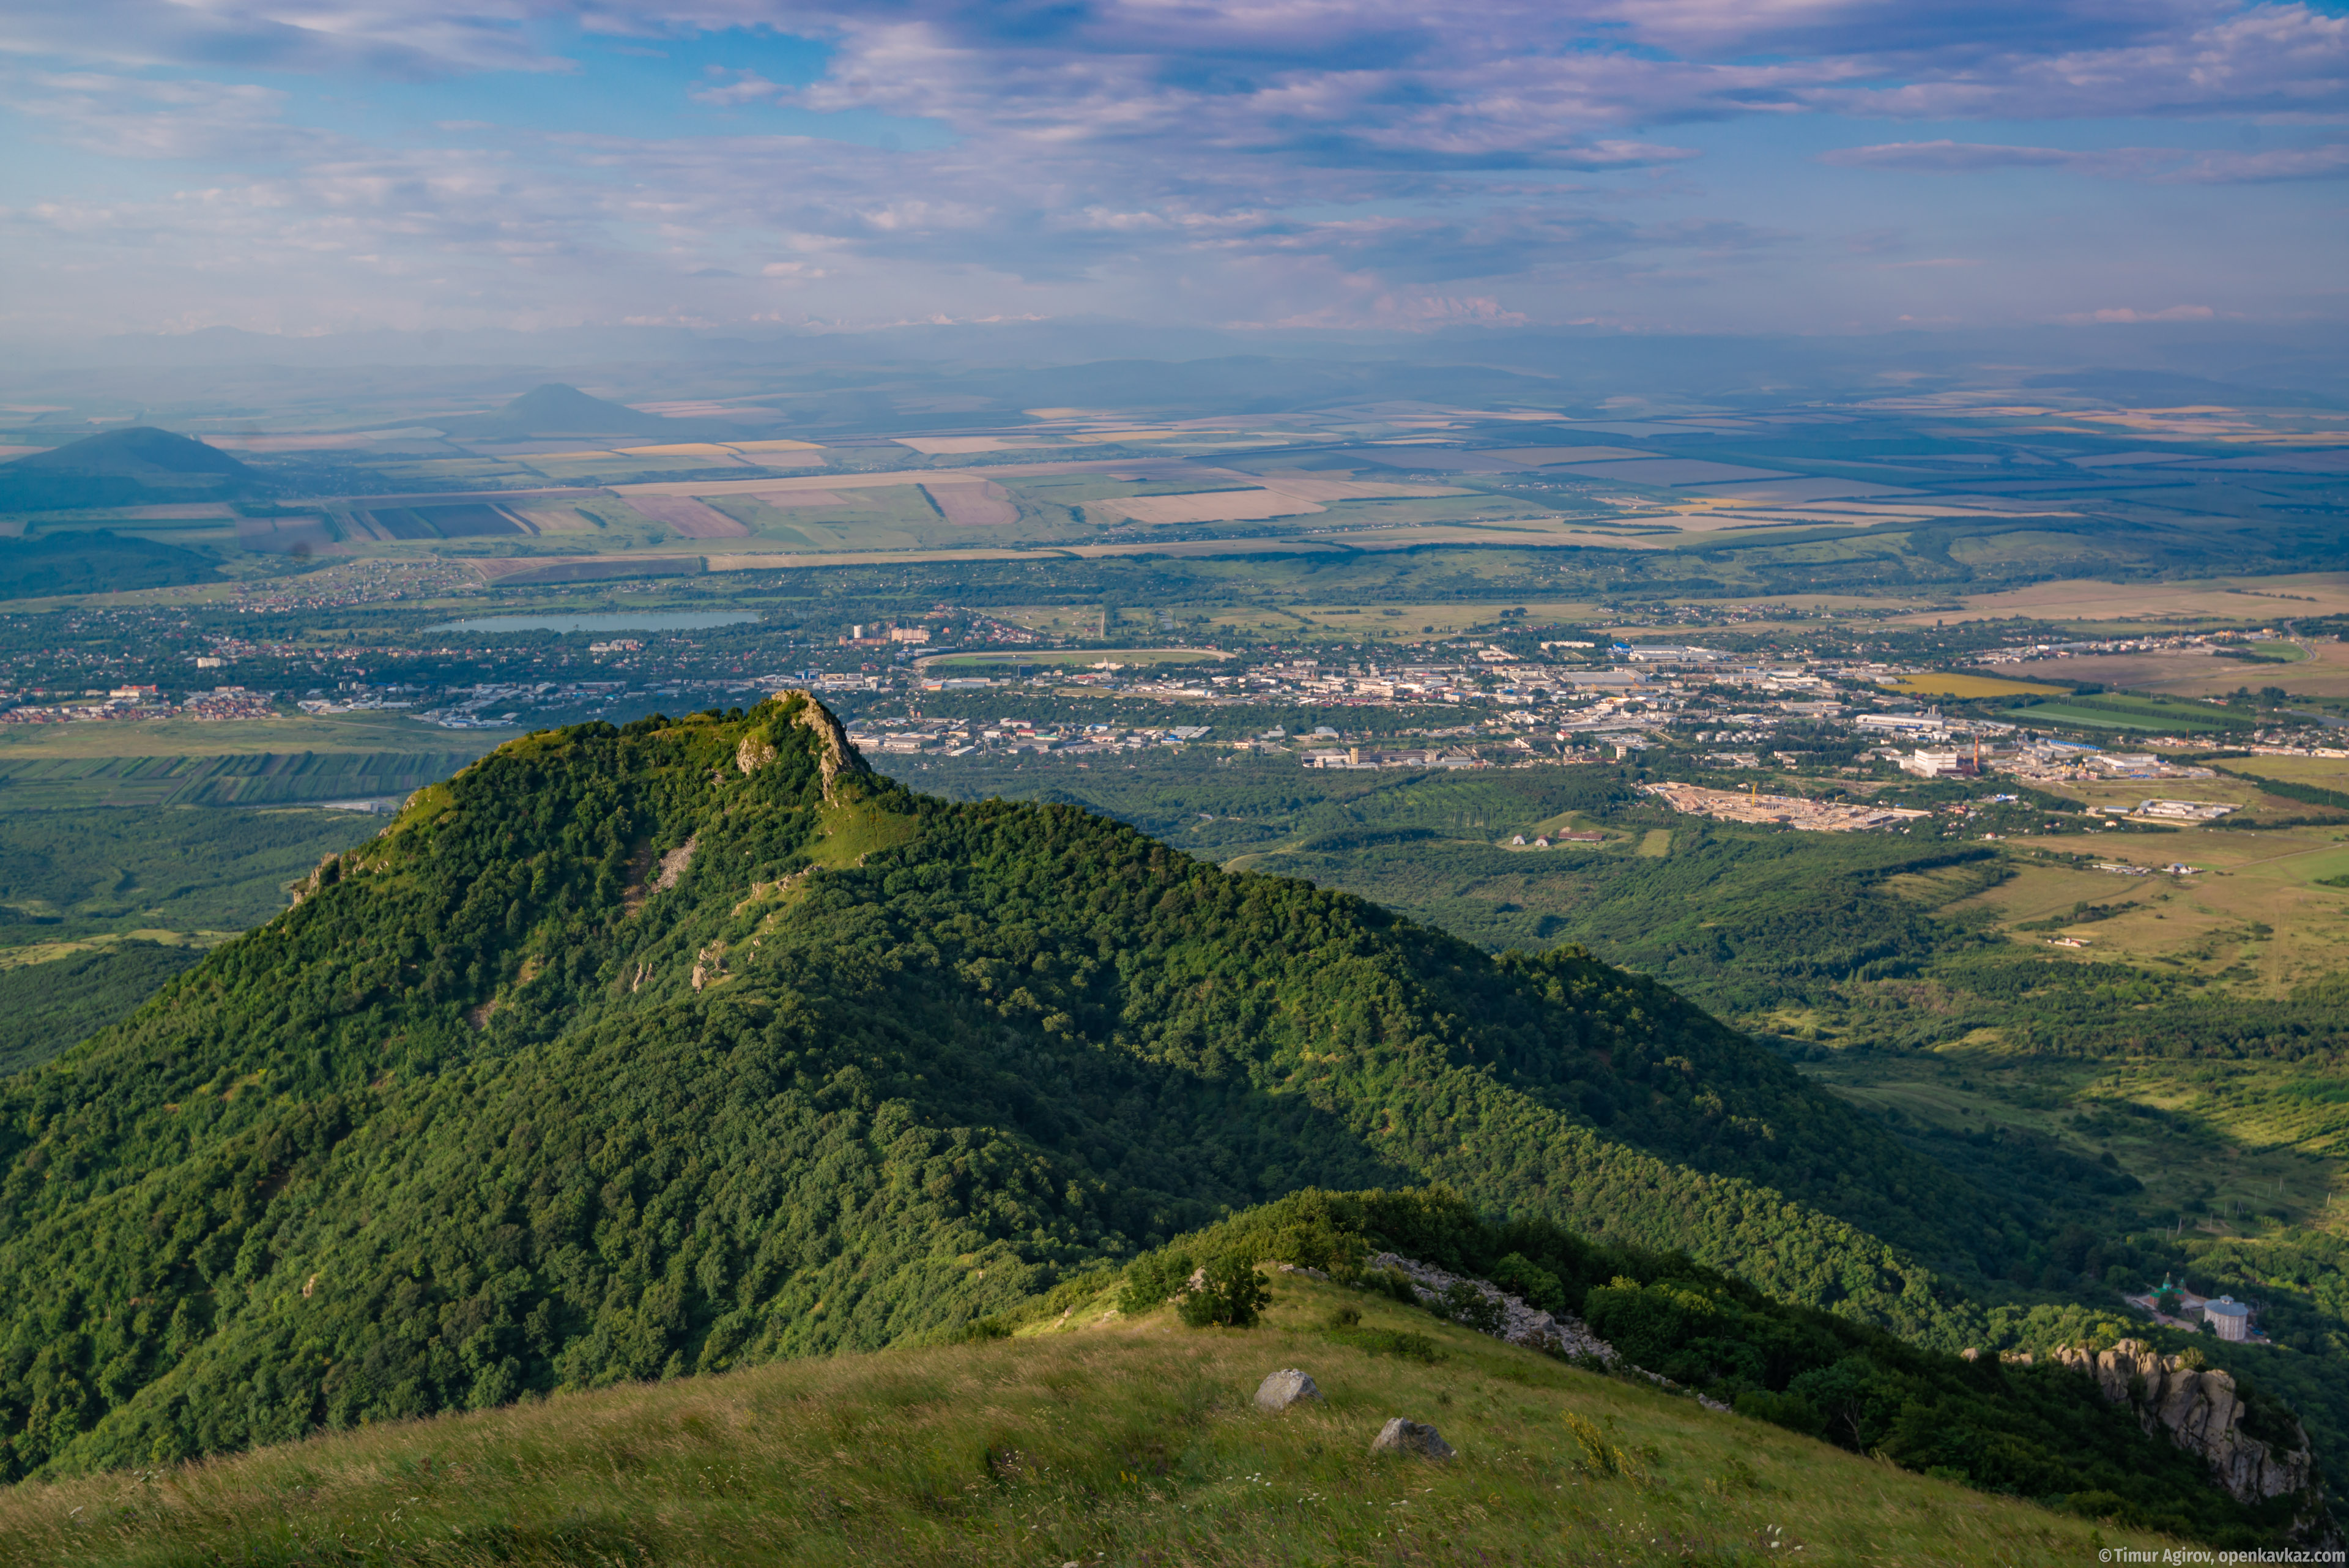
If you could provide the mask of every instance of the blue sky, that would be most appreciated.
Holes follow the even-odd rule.
[[[88,0],[0,15],[0,332],[16,337],[233,327],[285,333],[664,322],[715,331],[1049,317],[1298,329],[1586,323],[1644,331],[1860,332],[2073,322],[2341,320],[2349,314],[2349,17],[2341,5],[2196,0],[1621,0],[1407,6],[1378,0],[1194,0],[566,5],[558,0]]]

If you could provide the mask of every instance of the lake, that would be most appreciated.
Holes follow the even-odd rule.
[[[703,629],[729,625],[754,623],[760,618],[755,614],[712,612],[650,612],[638,614],[591,614],[482,617],[439,624],[425,628],[430,631],[460,630],[487,632],[553,631],[557,632],[608,632]]]

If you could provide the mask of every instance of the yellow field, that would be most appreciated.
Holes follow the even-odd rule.
[[[1230,659],[1237,655],[1212,649],[1145,648],[1112,649],[1013,649],[960,652],[920,660],[921,669],[934,672],[953,669],[1015,664],[1084,667],[1105,661],[1131,665],[1162,665],[1204,663]]]
[[[2199,1063],[2189,1066],[2146,1058],[2119,1063],[2062,1064],[2040,1057],[2019,1063],[1991,1040],[1866,1061],[1839,1060],[1802,1069],[1807,1078],[1871,1109],[1896,1108],[1929,1126],[1970,1132],[1998,1125],[2017,1128],[2092,1161],[2110,1152],[2122,1170],[2144,1182],[2155,1205],[2216,1198],[2199,1227],[2205,1234],[2231,1234],[2234,1228],[2216,1215],[2235,1200],[2259,1210],[2281,1204],[2297,1225],[2338,1231],[2342,1210],[2329,1200],[2343,1170],[2338,1119],[2322,1101],[2274,1094],[2269,1064]],[[2190,1117],[2220,1133],[2223,1142],[2178,1135],[2165,1121],[2104,1117],[2091,1129],[2073,1120],[2082,1109],[2095,1116],[2113,1103],[2134,1102]]]
[[[2148,622],[2197,623],[2255,623],[2269,619],[2349,613],[2349,573],[2317,573],[2282,576],[2228,577],[2163,583],[2119,583],[2093,579],[2075,579],[2041,583],[2012,591],[1967,597],[1961,611],[1921,611],[1889,624],[1925,625],[1942,620],[1955,621],[2022,616],[2035,619],[2139,625]]]
[[[1951,673],[1930,673],[1902,677],[1895,683],[1899,690],[1917,694],[1967,698],[2027,694],[2046,695],[2064,693],[2070,689],[2024,681]]]
[[[1423,629],[1432,627],[1437,635],[1454,635],[1474,627],[1491,627],[1505,610],[1525,608],[1524,621],[1531,626],[1557,622],[1586,624],[1590,618],[1604,613],[1602,607],[1590,602],[1511,599],[1485,602],[1448,602],[1399,605],[1372,603],[1293,607],[1295,614],[1318,628],[1345,633],[1384,632],[1414,637],[1427,634]]]
[[[2349,792],[2349,758],[2252,756],[2228,760],[2224,765],[2234,772],[2302,784]]]
[[[2139,877],[2029,860],[2018,862],[2018,875],[1950,909],[1981,906],[1995,911],[2013,940],[2044,950],[2055,937],[2080,940],[2085,947],[2065,950],[2083,960],[2141,963],[2168,973],[2198,973],[2230,983],[2245,994],[2278,997],[2308,981],[2338,972],[2349,960],[2349,888],[2322,886],[2322,879],[2349,872],[2349,826],[2261,832],[2206,828],[2157,836],[2111,835],[2089,851],[2110,863],[2143,867],[2152,874]],[[2034,932],[2013,929],[2022,922],[2068,917],[2083,903],[2123,912]],[[2227,799],[2232,794],[2202,781],[2172,781],[2158,792],[2178,798]],[[2079,837],[2013,841],[2017,848],[2044,847],[2069,856],[2084,849]],[[2161,869],[2175,861],[2201,868],[2190,875],[2170,876]],[[2157,792],[2150,784],[2139,784],[2140,796]]]

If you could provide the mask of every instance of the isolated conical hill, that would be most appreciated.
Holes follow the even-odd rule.
[[[636,435],[674,432],[688,429],[685,425],[581,391],[564,383],[545,383],[513,399],[499,410],[484,414],[461,416],[440,421],[448,433],[463,436],[492,437]]]
[[[135,426],[93,435],[46,452],[31,453],[0,464],[0,509],[42,510],[234,497],[267,488],[261,475],[235,457],[196,440],[155,427]]]
[[[257,477],[242,461],[202,441],[155,427],[135,426],[92,435],[57,448],[19,457],[0,470],[8,473],[119,474],[142,478],[202,474],[249,479]]]
[[[903,1339],[952,1327],[1242,1205],[1304,1187],[1445,1182],[1490,1210],[1544,1216],[1626,1242],[1687,1249],[1775,1293],[1925,1334],[1949,1323],[1932,1275],[1851,1220],[1927,1248],[1971,1242],[1928,1206],[1955,1185],[1665,990],[1568,950],[1495,958],[1350,897],[1278,878],[1230,875],[1074,808],[930,800],[868,773],[822,706],[795,693],[750,712],[527,736],[416,798],[378,839],[321,866],[295,909],[213,953],[128,1022],[0,1088],[0,1464],[17,1474],[229,1449],[359,1421]]]

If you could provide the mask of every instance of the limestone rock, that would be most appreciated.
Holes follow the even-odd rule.
[[[296,906],[339,880],[344,867],[344,857],[339,854],[330,854],[323,858],[310,875],[292,889],[292,904]]]
[[[738,747],[735,763],[741,774],[747,775],[754,773],[761,767],[773,761],[777,754],[776,748],[761,735],[754,732],[744,735]]]
[[[1591,1356],[1610,1363],[1619,1359],[1615,1349],[1593,1334],[1580,1320],[1543,1311],[1483,1280],[1467,1281],[1488,1301],[1498,1301],[1503,1312],[1503,1326],[1497,1336],[1511,1344],[1557,1351],[1569,1356]],[[1422,1305],[1435,1303],[1461,1278],[1433,1266],[1390,1252],[1381,1252],[1365,1261],[1364,1269],[1371,1273],[1396,1272],[1410,1279]]]
[[[1307,1399],[1319,1400],[1323,1397],[1313,1379],[1299,1369],[1285,1368],[1268,1375],[1256,1393],[1254,1402],[1258,1408],[1277,1413]]]
[[[689,867],[698,847],[698,834],[690,836],[680,846],[660,857],[657,875],[653,883],[656,889],[664,891],[673,889]]]
[[[2108,1403],[2133,1405],[2147,1433],[2167,1433],[2178,1447],[2202,1456],[2231,1495],[2247,1503],[2297,1493],[2311,1486],[2314,1474],[2313,1456],[2304,1430],[2290,1450],[2249,1436],[2240,1429],[2245,1411],[2232,1376],[2224,1370],[2193,1368],[2136,1340],[2123,1340],[2102,1353],[2074,1345],[2058,1346],[2053,1358],[2092,1377]]]
[[[809,692],[800,691],[779,694],[787,704],[794,696],[802,700],[793,714],[794,722],[808,729],[815,735],[823,796],[827,804],[839,805],[834,787],[840,776],[870,774],[871,770],[834,717]]]
[[[1394,1453],[1444,1461],[1455,1456],[1455,1450],[1443,1439],[1436,1428],[1395,1417],[1387,1422],[1370,1446],[1371,1454]]]

